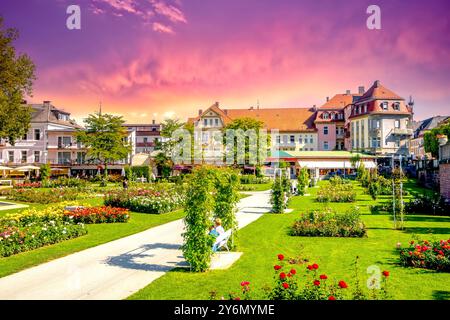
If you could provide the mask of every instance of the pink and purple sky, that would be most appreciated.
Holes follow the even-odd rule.
[[[351,89],[354,93],[361,84],[368,88],[376,79],[406,99],[412,94],[415,101],[415,119],[423,119],[431,115],[450,115],[450,0],[369,0],[88,0],[1,0],[0,9],[5,25],[19,29],[20,38],[16,43],[17,51],[29,53],[36,65],[38,79],[35,83],[32,103],[48,100],[70,112],[78,120],[97,110],[101,100],[105,112],[120,114],[130,123],[150,122],[156,113],[157,122],[170,115],[184,120],[217,101],[226,108],[247,108],[260,102],[260,107],[307,107],[322,105],[327,97]],[[81,30],[67,30],[66,25],[66,7],[75,3],[81,7]],[[381,30],[370,30],[366,28],[367,6],[377,4],[381,9]]]

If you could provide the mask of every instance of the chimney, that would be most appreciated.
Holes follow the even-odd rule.
[[[198,110],[198,115],[200,116],[203,112],[203,110],[201,109]]]
[[[326,102],[329,102],[329,97],[326,97]]]
[[[43,101],[43,105],[47,107],[49,107],[51,102],[52,101],[45,100],[47,101]]]
[[[359,86],[358,89],[358,93],[359,95],[363,95],[365,91],[365,90],[364,86]]]
[[[215,102],[215,104],[213,104],[217,107],[219,107],[219,102]]]
[[[378,80],[377,79],[374,83],[374,87],[379,87],[380,85],[380,81]]]
[[[346,90],[346,95],[350,95],[351,94],[351,90]]]
[[[154,118],[152,121],[153,126],[154,125],[155,125],[156,122]]]

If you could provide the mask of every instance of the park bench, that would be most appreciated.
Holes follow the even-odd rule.
[[[230,229],[225,232],[217,237],[216,240],[214,244],[217,248],[217,250],[218,250],[223,247],[227,249],[228,252],[229,250],[227,243],[232,233],[232,229]]]

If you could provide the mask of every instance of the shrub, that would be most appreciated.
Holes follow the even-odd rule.
[[[307,187],[308,187],[309,183],[309,176],[308,169],[304,167],[302,169],[301,167],[299,174],[297,178],[298,182],[297,187],[299,196],[300,195],[304,195]]]
[[[266,297],[270,300],[367,300],[387,299],[389,297],[388,290],[388,280],[390,273],[386,270],[381,273],[382,278],[368,288],[367,292],[359,285],[360,278],[358,266],[358,256],[356,259],[355,266],[355,272],[351,285],[341,279],[332,280],[325,272],[319,271],[320,267],[317,263],[313,263],[299,269],[292,259],[285,259],[284,254],[277,254],[278,259],[273,267],[274,273],[274,277],[273,285],[264,288]],[[231,293],[228,295],[231,300],[251,299],[250,281],[242,281],[240,284],[242,295]],[[214,291],[214,297],[216,296]]]
[[[50,188],[59,188],[63,187],[76,188],[85,188],[88,186],[88,182],[86,180],[74,178],[64,177],[58,177],[57,179],[53,180],[49,180],[45,181],[42,183],[43,187]]]
[[[321,202],[354,202],[356,198],[356,192],[355,192],[352,184],[344,182],[342,183],[338,183],[334,182],[334,184],[328,182],[327,184],[321,185],[317,193],[316,201]]]
[[[51,168],[49,164],[42,164],[39,171],[40,173],[40,177],[41,181],[46,181],[50,178],[51,174]]]
[[[130,216],[128,209],[120,208],[115,208],[107,206],[103,206],[101,207],[86,207],[78,208],[73,211],[64,210],[64,217],[65,221],[72,221],[75,223],[95,224],[102,223],[107,223],[126,222],[129,220]]]
[[[417,242],[410,240],[408,248],[400,248],[400,264],[411,267],[431,269],[446,272],[450,272],[450,239],[446,240],[434,241],[421,240]]]
[[[364,223],[360,219],[359,209],[355,207],[344,213],[340,214],[336,213],[329,208],[319,211],[312,211],[302,214],[300,218],[292,226],[290,234],[294,236],[330,237],[362,237],[366,236],[366,228]]]
[[[409,214],[421,214],[444,215],[450,215],[450,203],[447,203],[444,198],[440,196],[437,192],[432,195],[422,194],[417,195],[414,199],[412,199],[408,202],[405,203],[405,212]]]
[[[264,184],[269,183],[270,179],[271,178],[265,177],[260,177],[253,175],[241,175],[240,178],[240,183],[243,184]]]
[[[132,211],[137,212],[155,214],[160,214],[170,212],[181,207],[185,198],[182,193],[174,188],[171,188],[165,191],[160,191],[149,189],[131,189],[127,191],[122,190],[112,191],[105,194],[104,203],[107,206],[126,208]]]
[[[288,206],[289,197],[290,193],[290,182],[288,178],[282,173],[281,177],[276,177],[272,185],[270,202],[272,206],[272,212],[277,213],[283,213]]]
[[[63,208],[62,203],[39,211],[35,209],[30,209],[17,214],[10,214],[0,219],[0,257],[5,257],[22,252],[32,250],[47,245],[56,243],[81,236],[88,233],[83,224],[76,224],[63,220]]]
[[[87,194],[80,193],[77,189],[64,188],[64,189],[39,190],[33,189],[10,189],[2,191],[2,195],[6,195],[6,199],[21,202],[37,203],[44,204],[61,202],[66,201],[71,201],[87,197]]]
[[[15,183],[13,187],[16,189],[25,189],[34,188],[38,188],[42,187],[42,186],[41,182],[26,182],[22,183]]]

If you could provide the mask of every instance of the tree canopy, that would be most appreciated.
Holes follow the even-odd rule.
[[[124,121],[121,116],[116,116],[108,114],[94,113],[96,114],[90,114],[86,120],[85,119],[86,126],[85,130],[78,130],[76,133],[76,140],[84,145],[88,149],[87,154],[89,158],[98,160],[101,163],[107,164],[109,161],[113,161],[125,159],[131,151],[131,147],[125,138],[127,137],[127,130],[123,127]]]
[[[4,28],[3,23],[3,19],[0,15],[0,112],[0,138],[7,139],[10,144],[14,145],[16,140],[21,138],[28,131],[31,119],[31,108],[23,103],[24,97],[32,95],[32,85],[35,78],[35,67],[29,56],[25,54],[16,55],[16,50],[12,44],[18,37],[18,31],[13,28]]]
[[[450,122],[448,119],[447,121],[429,131],[424,134],[424,146],[425,152],[430,153],[434,157],[438,157],[439,153],[439,142],[437,136],[440,135],[445,135],[450,138]]]

